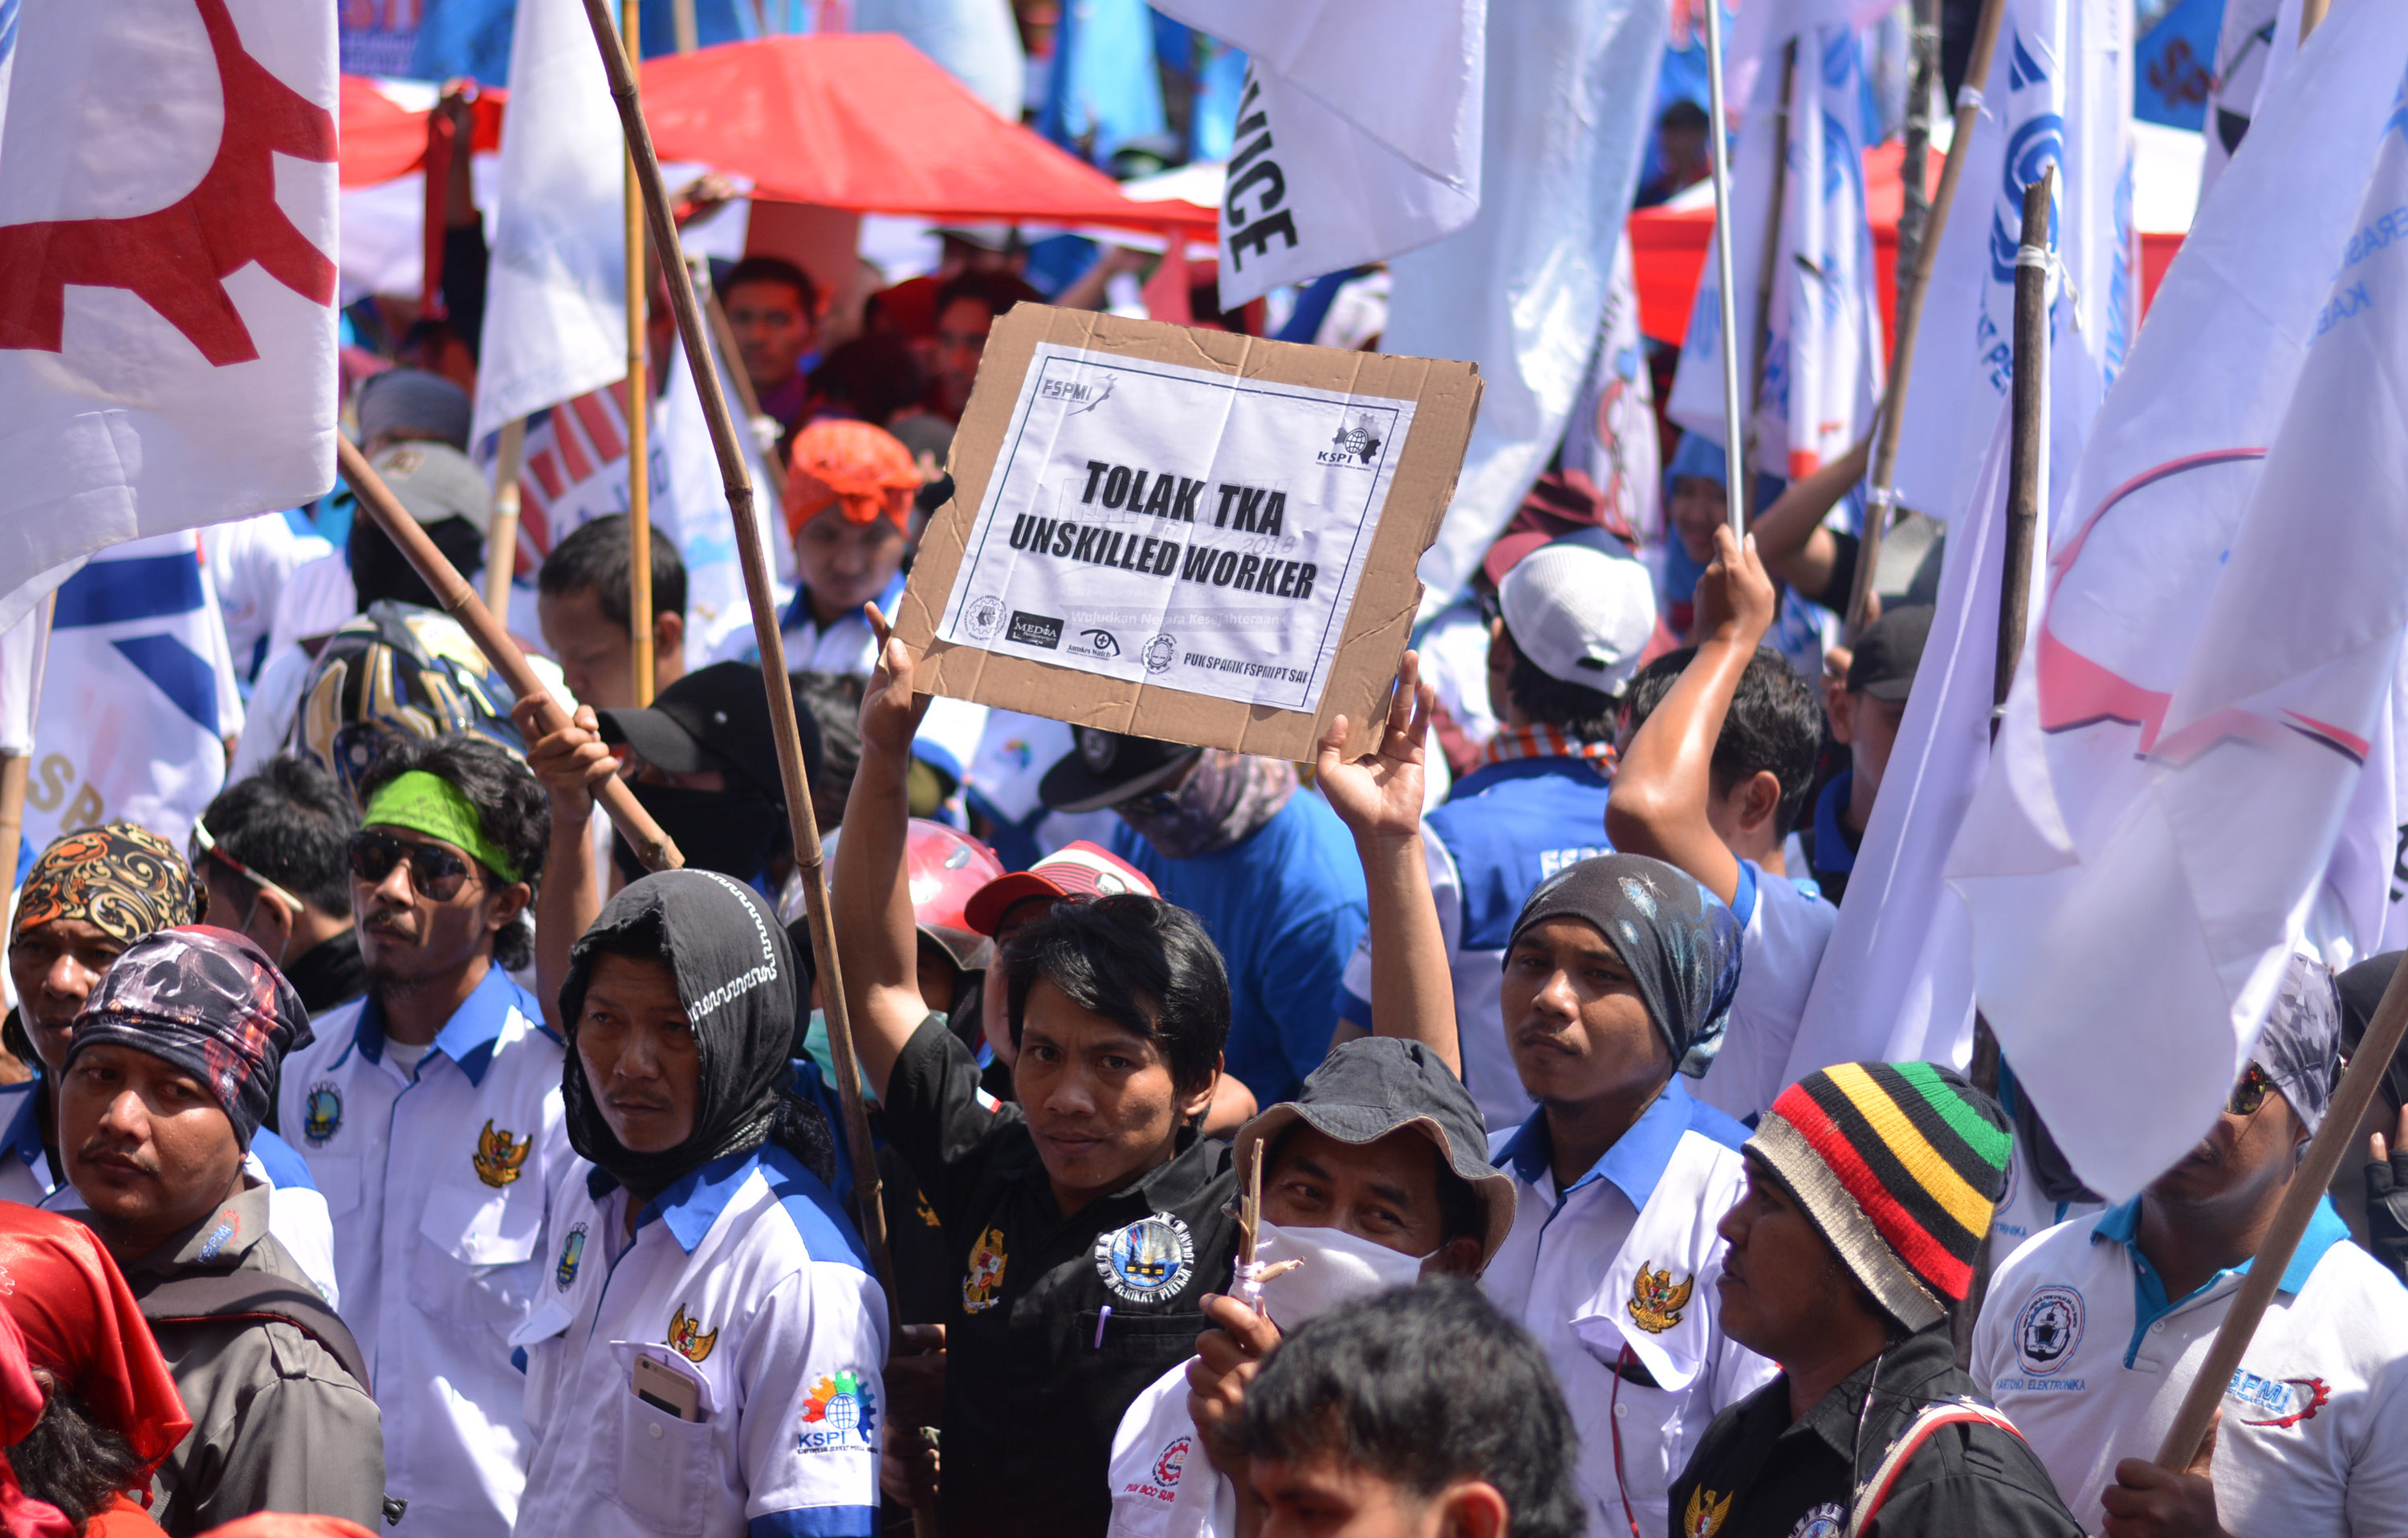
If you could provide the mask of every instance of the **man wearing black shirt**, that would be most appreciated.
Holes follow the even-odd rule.
[[[1197,1126],[1211,1100],[1231,1012],[1226,971],[1200,923],[1184,910],[1132,892],[1060,904],[1018,932],[990,978],[1008,991],[1016,1105],[981,1095],[977,1061],[918,994],[914,919],[906,863],[914,659],[890,638],[861,709],[861,760],[848,804],[832,901],[848,1003],[865,1075],[881,1100],[889,1138],[912,1164],[959,1269],[948,1330],[939,1521],[952,1535],[1101,1535],[1111,1519],[1107,1472],[1112,1433],[1138,1393],[1192,1353],[1206,1327],[1199,1300],[1227,1287],[1237,1243],[1236,1181],[1227,1147],[1200,1138]],[[1422,751],[1392,715],[1387,745],[1366,773],[1393,773]]]

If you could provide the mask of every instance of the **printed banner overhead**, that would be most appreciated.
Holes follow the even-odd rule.
[[[898,633],[929,659],[934,692],[1117,730],[1292,758],[1306,756],[1331,714],[1369,719],[1401,653],[1419,595],[1412,569],[1439,526],[1482,390],[1475,367],[1276,343],[1025,304],[997,324],[953,455],[958,496],[930,525],[899,615]]]
[[[1233,309],[1282,284],[1300,282],[1425,246],[1469,223],[1481,205],[1487,0],[1168,0],[1155,7],[1248,52],[1249,63],[1228,158],[1220,227],[1220,303]]]

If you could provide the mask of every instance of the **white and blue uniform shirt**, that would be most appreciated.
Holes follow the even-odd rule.
[[[882,1376],[889,1335],[884,1298],[831,1191],[786,1149],[767,1144],[692,1170],[639,1211],[628,1236],[628,1192],[582,1160],[566,1171],[546,1235],[544,1298],[514,1338],[525,1350],[525,1417],[538,1441],[516,1531],[520,1538],[588,1538],[666,1534],[724,1538],[867,1538],[878,1530],[877,1464],[886,1409]],[[634,1362],[646,1357],[691,1387],[700,1419],[692,1421],[638,1395]]]
[[[542,1025],[537,1001],[494,967],[444,1027],[412,1072],[392,1056],[374,995],[332,1010],[316,1021],[317,1041],[285,1059],[279,1091],[280,1121],[304,1157],[332,1213],[344,1316],[369,1364],[383,1424],[389,1492],[409,1502],[401,1531],[453,1538],[503,1538],[510,1531],[526,1470],[522,1383],[507,1340],[541,1295],[549,1271],[538,1253],[548,1194],[560,1169],[570,1161],[561,1099],[563,1046]]]
[[[2227,1532],[2305,1538],[2390,1538],[2408,1533],[2408,1289],[2354,1243],[2329,1200],[2320,1203],[2223,1395],[2211,1470],[2219,1524]],[[2055,1226],[2023,1245],[1994,1275],[1974,1334],[1971,1375],[2024,1435],[2077,1521],[2095,1533],[2103,1524],[2102,1497],[2121,1459],[2152,1459],[2218,1331],[2247,1265],[2224,1271],[2183,1299],[2168,1299],[2162,1279],[2139,1249],[2139,1199],[2087,1219]]]
[[[1551,1172],[1552,1144],[1543,1115],[1536,1114],[1517,1130],[1492,1135],[1491,1161],[1514,1178],[1517,1202],[1513,1226],[1482,1278],[1493,1301],[1534,1334],[1557,1379],[1581,1439],[1575,1481],[1593,1532],[1667,1532],[1668,1492],[1715,1415],[1773,1380],[1777,1366],[1729,1341],[1719,1330],[1717,1280],[1726,1245],[1714,1229],[1745,1184],[1739,1148],[1745,1132],[1726,1115],[1693,1100],[1677,1075],[1591,1170],[1559,1192]]]
[[[1458,781],[1449,800],[1422,821],[1426,864],[1452,973],[1464,1078],[1492,1131],[1517,1127],[1532,1114],[1536,1105],[1525,1092],[1507,1045],[1500,999],[1503,956],[1513,925],[1532,889],[1570,864],[1612,852],[1602,831],[1611,781],[1586,760],[1569,757],[1510,758],[1483,768]],[[1370,1025],[1371,944],[1367,933],[1346,964],[1338,1014],[1366,1028]]]
[[[1789,1061],[1799,1025],[1838,915],[1836,907],[1785,877],[1767,874],[1754,861],[1741,860],[1732,910],[1742,927],[1742,969],[1722,1037],[1713,1046],[1713,1062],[1695,1090],[1697,1098],[1745,1124],[1761,1115],[1790,1082]]]
[[[257,1128],[244,1163],[245,1173],[270,1188],[269,1232],[280,1242],[332,1309],[340,1309],[339,1283],[333,1262],[333,1239],[328,1208],[299,1155],[269,1128]],[[40,1076],[0,1088],[0,1200],[58,1211],[76,1211],[84,1205],[70,1186],[53,1184],[41,1136],[36,1099],[48,1080]]]

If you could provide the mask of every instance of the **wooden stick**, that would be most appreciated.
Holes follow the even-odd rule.
[[[1970,152],[2004,10],[2004,0],[1984,0],[1965,79],[1954,113],[1954,135],[1917,251],[1912,282],[1900,286],[1890,365],[1869,482],[1868,503],[1845,628],[1850,642],[1863,629],[1885,525],[1898,498],[1890,483],[1895,472],[1907,387],[1913,372],[1920,318],[1953,201]]]
[[[642,192],[633,152],[625,160],[623,202],[625,262],[625,295],[628,463],[629,614],[635,701],[638,708],[650,706],[656,691],[650,521],[649,410],[652,396],[646,353],[647,293]],[[640,58],[640,0],[622,0],[621,20],[624,50],[629,57]],[[673,232],[663,252],[666,259],[680,250]]]
[[[1705,7],[1705,30],[1709,63],[1711,169],[1717,237],[1715,240],[1726,429],[1725,438],[1728,522],[1734,536],[1743,540],[1747,530],[1746,494],[1749,473],[1743,461],[1745,423],[1742,403],[1731,233],[1728,161],[1720,5],[1709,3]]]
[[[2323,21],[2329,8],[2329,0],[2302,0],[2300,37],[2300,43],[2304,44],[2307,38]]]
[[[1784,47],[1778,108],[1773,127],[1775,149],[1764,246],[1760,255],[1754,319],[1750,338],[1750,384],[1746,395],[1745,446],[1739,462],[1751,467],[1756,463],[1756,425],[1762,397],[1770,329],[1769,314],[1777,280],[1782,232],[1785,215],[1789,129],[1799,43],[1794,36]]]
[[[22,844],[25,798],[32,758],[29,755],[0,754],[0,911],[5,911],[13,893],[17,866]]]
[[[676,52],[681,54],[694,52],[699,45],[695,0],[674,0],[672,14]]]
[[[823,852],[801,755],[794,703],[747,466],[714,368],[690,272],[681,259],[662,262],[681,338],[703,406],[729,505],[762,667],[797,866],[802,882],[853,1175],[853,1188],[867,1246],[891,1302],[895,1291],[876,1163],[860,1087],[860,1074],[833,931]],[[583,0],[636,165],[655,246],[667,256],[679,251],[671,210],[632,69],[612,24],[608,0]]]
[[[2306,1228],[2354,1141],[2363,1116],[2408,1030],[2408,966],[2394,973],[2288,1187],[2269,1231],[2238,1288],[2210,1350],[2192,1380],[2154,1460],[2161,1468],[2176,1471],[2187,1469]]]
[[[525,420],[518,417],[505,424],[499,430],[493,520],[486,546],[485,603],[507,625],[517,553]]]
[[[1901,184],[1902,203],[1894,271],[1896,302],[1902,307],[1918,256],[1929,206],[1926,189],[1932,97],[1936,93],[1940,73],[1941,0],[1912,0],[1910,32],[1910,77],[1902,136]]]
[[[433,591],[441,606],[459,623],[518,697],[540,700],[540,726],[547,733],[567,726],[569,719],[500,622],[400,504],[349,439],[337,437],[338,471],[356,492],[360,503]],[[675,844],[635,799],[624,782],[613,778],[602,782],[593,794],[648,870],[674,869],[684,863]]]
[[[2006,526],[1995,654],[1993,740],[2025,641],[2029,597],[2030,567],[2044,487],[2048,422],[2049,323],[2047,291],[2050,261],[2049,219],[2057,169],[2052,162],[2024,191],[2020,247],[2015,258],[2015,297],[2014,313],[2011,454],[2006,493]]]

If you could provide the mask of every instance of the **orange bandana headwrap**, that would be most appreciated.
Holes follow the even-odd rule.
[[[902,527],[907,522],[912,496],[922,482],[910,452],[894,436],[867,422],[824,419],[806,425],[794,440],[785,486],[784,513],[790,538],[809,520],[834,504],[851,523],[867,525],[883,516]]]

